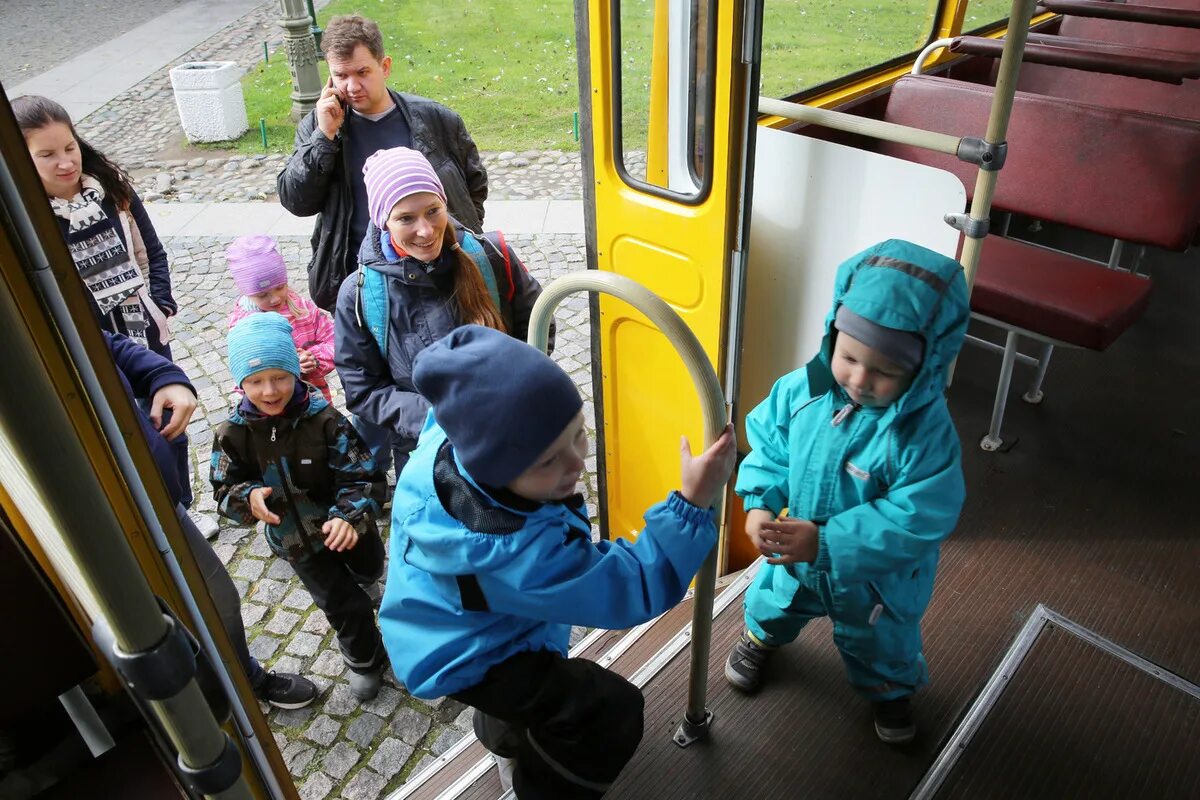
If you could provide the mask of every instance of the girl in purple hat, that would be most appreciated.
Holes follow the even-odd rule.
[[[225,251],[228,268],[241,294],[229,318],[230,329],[242,319],[254,313],[275,312],[285,317],[291,325],[303,380],[321,391],[327,401],[332,402],[332,395],[325,376],[334,369],[334,329],[332,319],[312,302],[289,287],[286,265],[272,237],[264,235],[250,235],[237,238]]]

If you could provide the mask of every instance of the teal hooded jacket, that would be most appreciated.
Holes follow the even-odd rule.
[[[841,263],[819,353],[806,367],[779,378],[767,398],[750,413],[745,424],[751,451],[740,466],[736,489],[748,510],[760,508],[816,522],[819,533],[816,561],[786,567],[798,584],[830,586],[834,618],[840,606],[883,606],[900,628],[913,631],[916,641],[898,649],[919,652],[919,634],[915,626],[930,597],[941,543],[955,528],[965,497],[960,443],[943,395],[947,370],[961,348],[969,318],[968,290],[959,262],[909,242],[889,239]],[[831,367],[836,311],[843,303],[857,314],[882,326],[918,333],[925,341],[924,359],[908,390],[886,408],[854,408],[845,392],[834,382]],[[773,582],[777,594],[792,582]],[[785,609],[791,598],[779,596],[776,600]]]

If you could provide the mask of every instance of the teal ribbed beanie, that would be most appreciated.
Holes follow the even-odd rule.
[[[227,338],[228,366],[239,388],[246,378],[259,371],[275,368],[291,373],[299,379],[301,373],[297,351],[292,336],[292,326],[282,315],[274,312],[252,313],[239,321],[229,332]]]

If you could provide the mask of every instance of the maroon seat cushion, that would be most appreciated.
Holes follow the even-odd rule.
[[[1060,253],[1018,241],[990,235],[984,241],[971,300],[972,310],[985,316],[1077,346],[1099,351],[1105,349],[1141,316],[1148,303],[1151,285],[1149,280]]]
[[[1200,217],[1200,123],[1085,104],[1053,97],[1016,92],[1008,134],[1008,159],[997,180],[994,202],[997,207],[1126,240],[1182,251],[1190,244]],[[986,129],[993,88],[931,76],[906,76],[894,84],[884,117],[888,121],[959,136],[981,136]],[[950,156],[906,145],[882,143],[882,153],[946,169],[960,176],[970,193],[975,185],[976,167]]]

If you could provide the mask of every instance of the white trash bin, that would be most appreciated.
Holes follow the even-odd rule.
[[[248,120],[240,81],[243,71],[235,62],[227,61],[185,63],[170,70],[170,77],[183,130],[189,142],[212,142],[236,139],[248,130]]]

